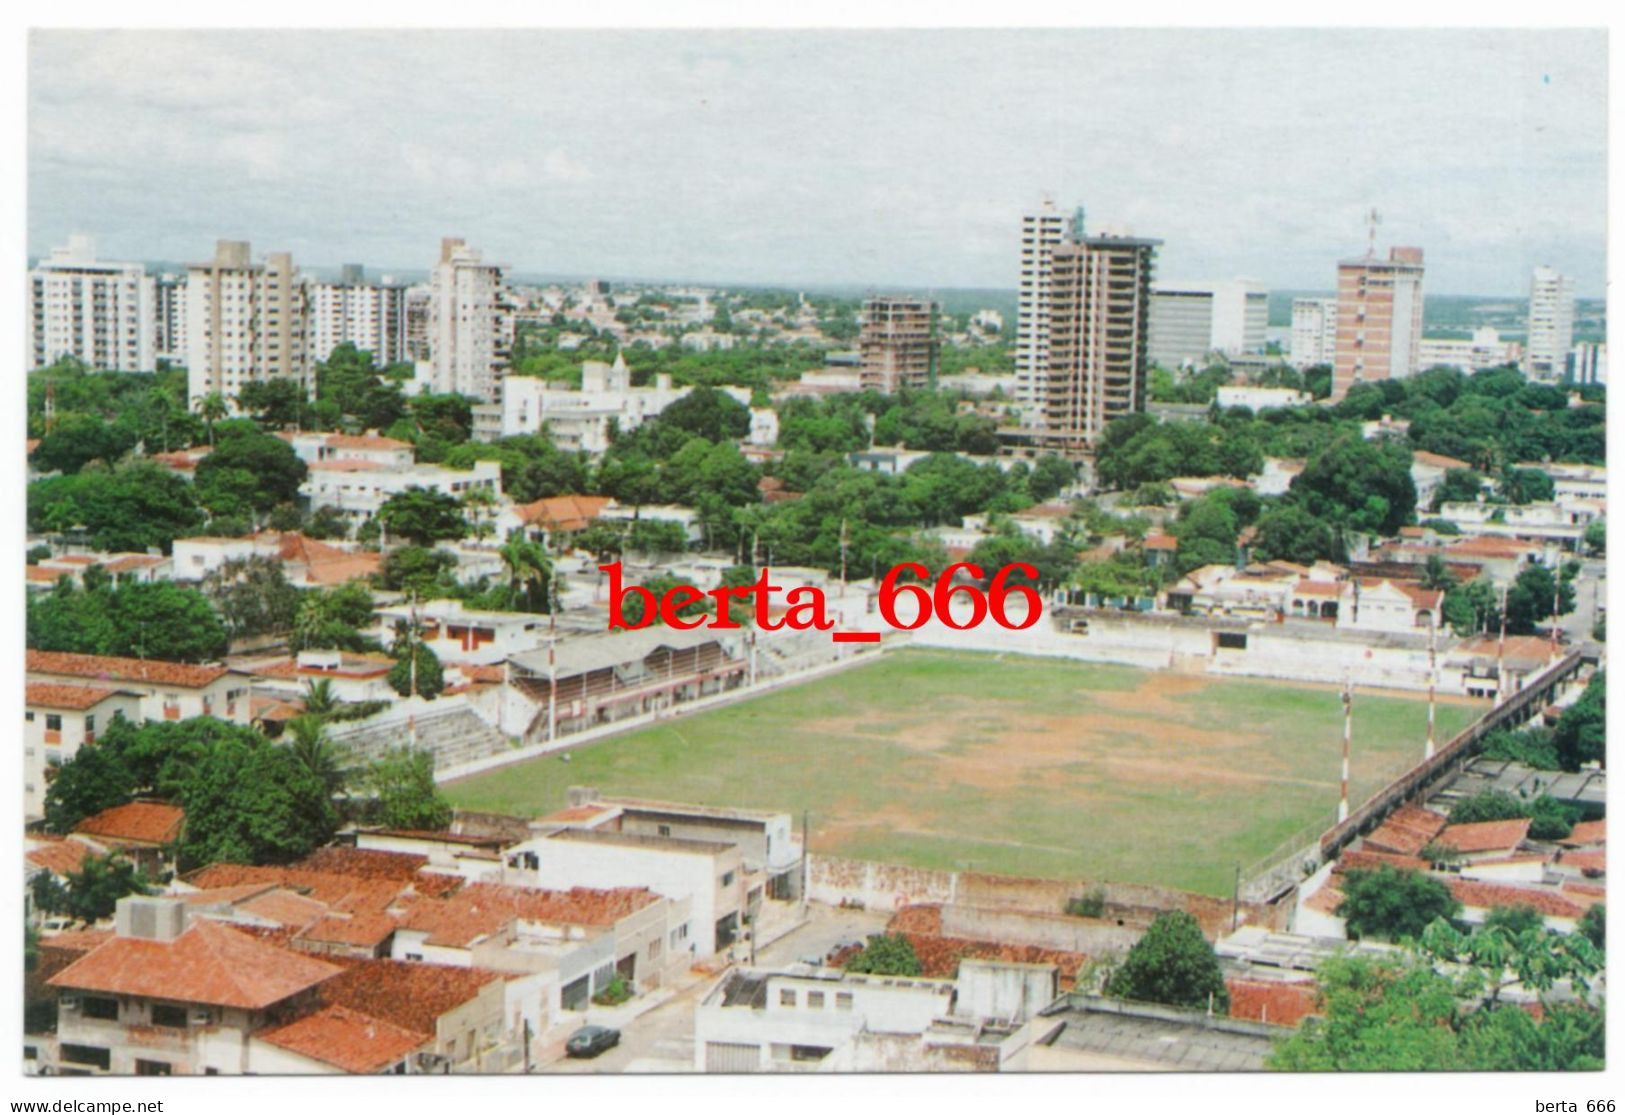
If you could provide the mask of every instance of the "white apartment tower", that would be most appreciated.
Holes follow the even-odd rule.
[[[1044,383],[1049,369],[1050,315],[1052,300],[1053,251],[1065,241],[1067,234],[1067,219],[1047,197],[1037,210],[1023,214],[1015,353],[1016,401],[1030,412],[1032,421],[1042,422]]]
[[[311,330],[311,357],[314,362],[325,361],[339,344],[350,343],[359,350],[371,353],[375,363],[382,366],[406,360],[406,288],[386,280],[374,283],[366,282],[361,264],[345,264],[337,281],[315,281],[310,284]]]
[[[184,274],[162,273],[154,278],[154,342],[156,359],[183,366],[187,360],[186,323],[186,278]]]
[[[1572,346],[1575,308],[1574,282],[1551,267],[1541,266],[1533,270],[1528,324],[1527,361],[1531,378],[1550,380],[1561,379],[1565,372],[1567,357]]]
[[[218,240],[213,260],[188,266],[186,304],[188,395],[193,402],[219,391],[231,405],[245,383],[282,378],[291,379],[310,392],[307,290],[295,272],[290,253],[271,253],[262,264],[252,261],[249,242]]]
[[[502,295],[502,267],[482,261],[480,252],[467,246],[461,238],[443,238],[440,259],[432,274],[428,326],[433,388],[437,393],[455,393],[499,403],[501,378],[506,368],[511,340],[511,314]]]
[[[1331,366],[1335,361],[1337,324],[1337,300],[1333,298],[1311,298],[1294,298],[1292,305],[1292,329],[1290,343],[1291,363],[1300,369],[1318,365]]]
[[[64,357],[74,357],[96,370],[147,372],[155,370],[154,323],[154,284],[140,263],[98,262],[92,237],[73,234],[65,247],[58,248],[29,272],[30,303],[28,369],[44,367]]]

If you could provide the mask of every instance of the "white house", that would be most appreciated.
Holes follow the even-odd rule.
[[[95,743],[98,730],[105,728],[117,714],[136,724],[141,721],[141,694],[120,688],[29,681],[25,688],[24,763],[25,818],[33,820],[43,816],[43,800],[53,769],[73,759],[82,745]]]

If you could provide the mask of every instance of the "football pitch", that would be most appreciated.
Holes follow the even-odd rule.
[[[592,785],[607,794],[780,810],[808,814],[814,852],[933,868],[1156,884],[1228,896],[1238,864],[1249,864],[1331,815],[1337,799],[1344,716],[1336,687],[1190,675],[1053,659],[908,649],[863,666],[583,746],[566,762],[554,754],[464,780],[444,788],[457,807],[535,816],[563,807],[569,785]],[[1362,691],[1355,699],[1351,798],[1355,806],[1421,758],[1428,706],[1418,697]],[[1483,712],[1485,702],[1439,701],[1438,740],[1445,741]]]

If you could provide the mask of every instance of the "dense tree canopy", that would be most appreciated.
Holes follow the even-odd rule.
[[[1216,955],[1193,915],[1183,911],[1161,912],[1107,980],[1105,993],[1120,998],[1205,1009],[1211,1003],[1216,1013],[1228,1013],[1229,997]]]
[[[1461,906],[1446,884],[1419,871],[1383,865],[1374,870],[1352,870],[1345,873],[1342,887],[1344,899],[1337,912],[1344,920],[1350,938],[1369,937],[1394,941],[1418,937],[1435,918],[1455,916]]]
[[[82,530],[90,544],[103,551],[143,552],[155,546],[168,554],[175,538],[196,533],[206,520],[195,502],[191,486],[178,476],[150,462],[138,461],[109,471],[87,470],[75,474],[46,478],[29,485],[27,503],[29,529],[34,532],[53,533]]]
[[[269,434],[250,432],[222,439],[196,467],[194,484],[199,501],[216,516],[261,516],[278,505],[295,501],[308,468],[297,456],[289,443]]]
[[[165,581],[112,585],[108,578],[95,576],[100,567],[91,567],[82,590],[64,577],[48,594],[29,596],[27,603],[27,645],[34,649],[191,662],[219,659],[227,650],[228,634],[204,593]]]

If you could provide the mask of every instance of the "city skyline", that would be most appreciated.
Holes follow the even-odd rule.
[[[322,269],[357,259],[378,270],[427,270],[441,235],[460,235],[517,274],[606,275],[743,285],[1014,288],[1022,215],[1048,193],[1062,208],[1085,204],[1092,233],[1120,227],[1165,241],[1157,273],[1170,278],[1250,276],[1276,289],[1330,290],[1338,260],[1366,250],[1366,212],[1382,211],[1377,243],[1424,246],[1432,294],[1519,295],[1541,263],[1573,276],[1581,298],[1601,295],[1605,262],[1604,35],[1587,32],[1082,31],[1025,32],[35,32],[30,57],[30,253],[43,254],[77,230],[95,235],[104,259],[203,259],[216,238],[241,238]],[[1385,96],[1362,103],[1359,90],[1375,85]]]

